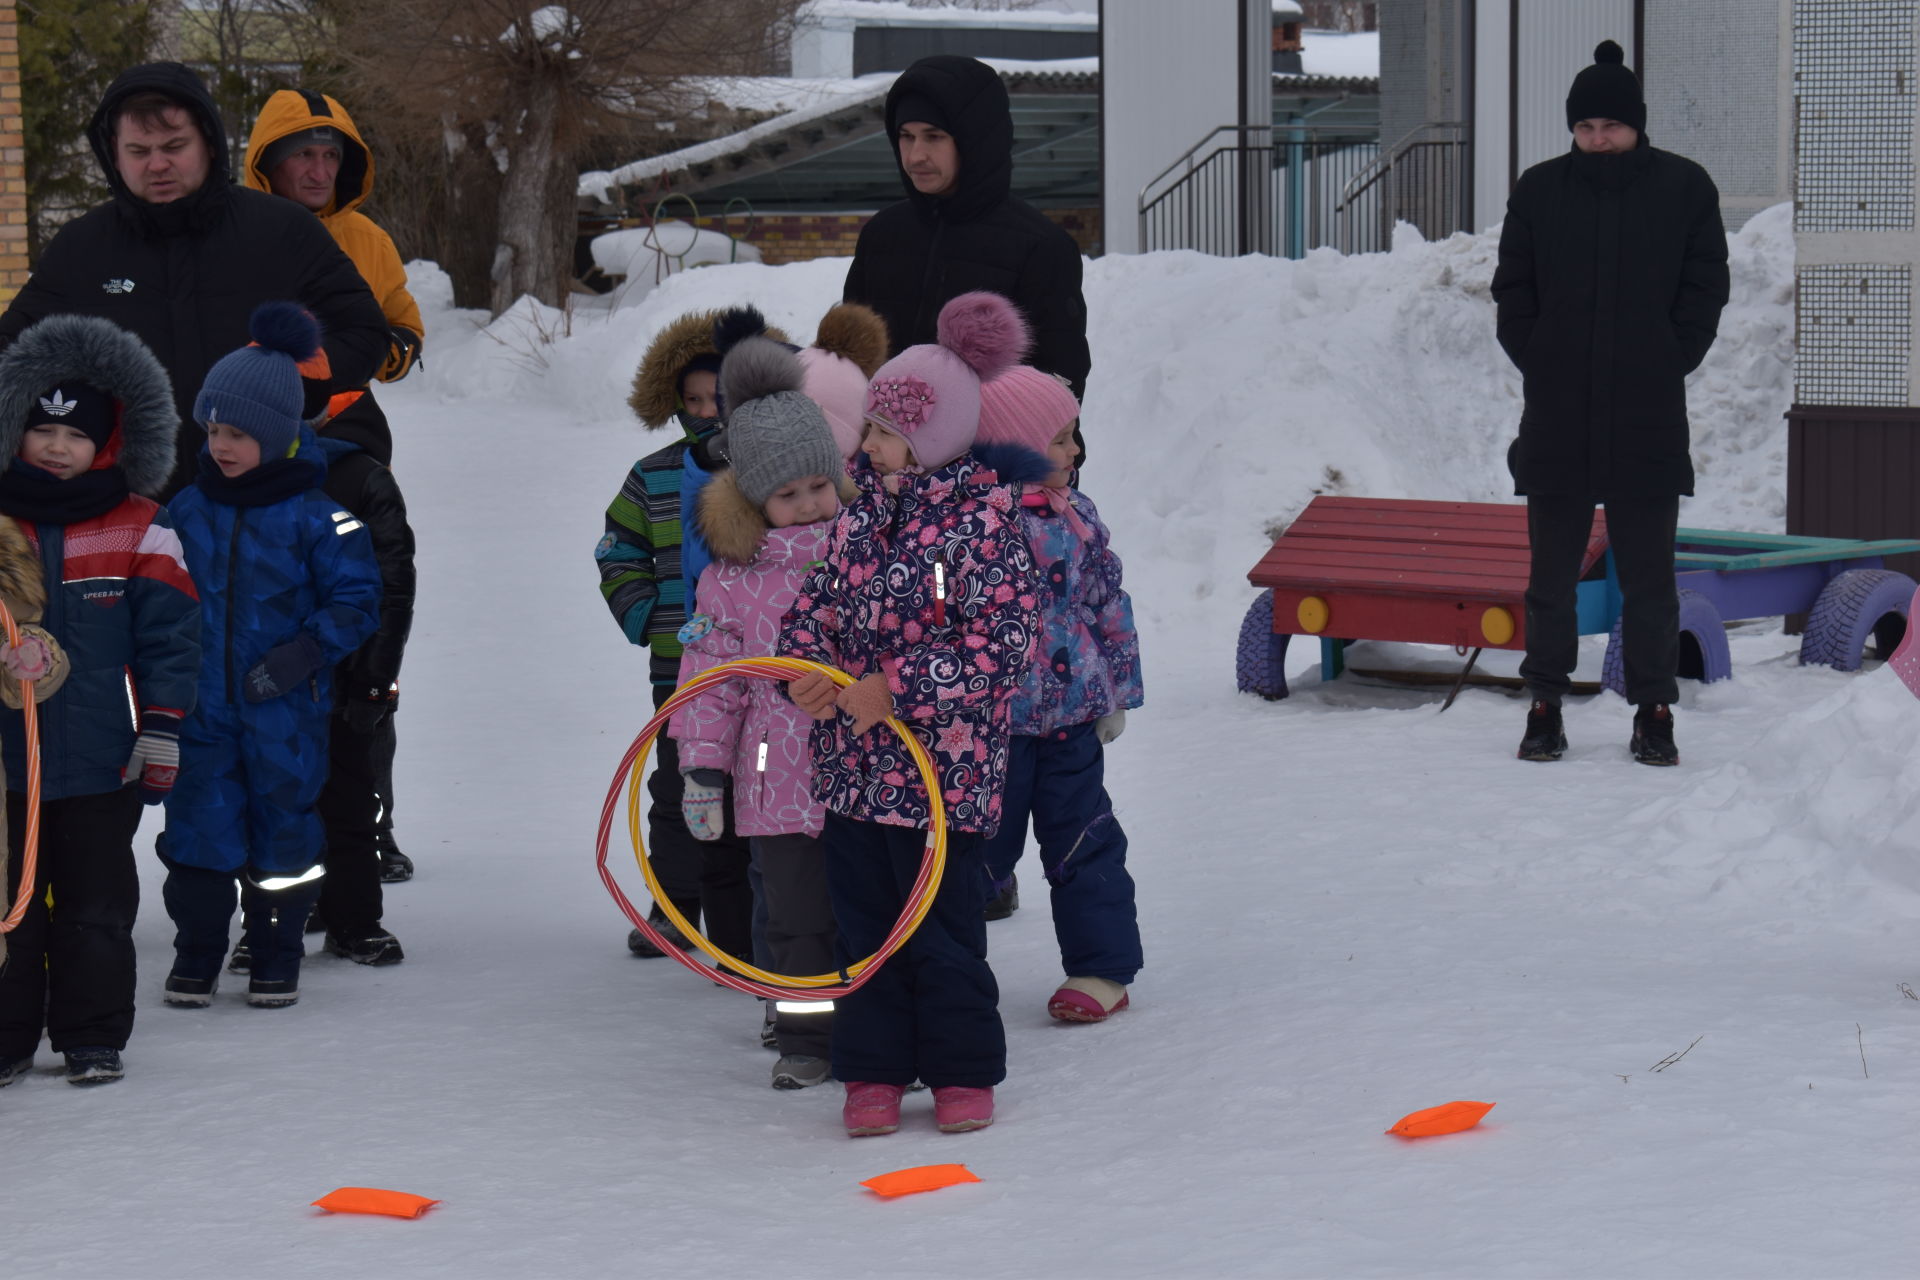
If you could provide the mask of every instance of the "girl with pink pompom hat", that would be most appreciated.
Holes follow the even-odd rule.
[[[856,680],[843,691],[819,674],[791,681],[789,695],[814,721],[815,796],[827,807],[823,837],[842,966],[875,952],[900,916],[921,864],[932,805],[918,767],[886,721],[891,716],[918,738],[933,760],[948,831],[946,871],[929,914],[902,949],[866,985],[836,1003],[832,1074],[846,1085],[843,1125],[852,1137],[893,1132],[899,1126],[902,1091],[918,1079],[932,1088],[937,1127],[959,1133],[992,1123],[994,1087],[1005,1077],[1005,1042],[995,979],[986,961],[984,841],[998,826],[1009,742],[1009,705],[1031,661],[1041,586],[1017,519],[1015,477],[987,467],[969,453],[979,425],[982,381],[1010,369],[1028,345],[1027,325],[1009,301],[991,293],[971,293],[950,301],[940,312],[937,343],[911,347],[880,368],[867,391],[865,453],[852,472],[859,494],[835,523],[826,558],[808,577],[782,625],[781,653],[841,668]]]

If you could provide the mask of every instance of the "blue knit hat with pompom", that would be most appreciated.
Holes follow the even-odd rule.
[[[256,308],[248,324],[253,343],[223,356],[210,370],[194,404],[194,417],[203,427],[216,422],[239,429],[260,443],[263,462],[291,456],[303,421],[304,393],[299,365],[320,350],[320,329],[316,320],[296,303],[270,302]]]

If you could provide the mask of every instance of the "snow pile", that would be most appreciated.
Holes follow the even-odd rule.
[[[755,246],[719,231],[702,229],[677,219],[663,219],[648,227],[627,228],[601,234],[590,242],[593,259],[602,272],[622,280],[604,299],[604,306],[614,309],[634,306],[670,275],[690,268],[718,264],[761,262],[761,253]],[[592,300],[578,299],[584,305]]]

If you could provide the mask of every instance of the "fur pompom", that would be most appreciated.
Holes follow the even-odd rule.
[[[764,316],[755,306],[748,305],[726,309],[718,315],[713,328],[713,346],[723,358],[740,342],[746,338],[767,336],[769,327]]]
[[[813,345],[818,349],[850,361],[859,367],[865,377],[871,379],[888,356],[888,334],[884,319],[870,308],[859,303],[843,303],[834,306],[823,316]]]
[[[804,385],[804,370],[797,357],[783,345],[764,337],[745,337],[738,341],[727,355],[720,370],[720,396],[729,420],[737,409],[747,403],[781,391],[802,392]]]
[[[293,302],[265,302],[255,309],[249,320],[250,338],[263,349],[287,355],[301,363],[309,359],[320,349],[321,330],[317,320],[302,307]]]
[[[937,320],[937,339],[940,345],[957,354],[983,381],[1018,363],[1030,346],[1030,335],[1028,326],[1016,307],[1002,295],[984,291],[961,294],[942,307]]]
[[[1618,43],[1609,39],[1601,42],[1594,51],[1594,63],[1599,64],[1624,64],[1624,51]]]

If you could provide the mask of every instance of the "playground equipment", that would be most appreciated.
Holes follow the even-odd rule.
[[[1294,634],[1321,639],[1323,681],[1342,673],[1345,643],[1361,639],[1452,645],[1469,658],[1446,702],[1449,706],[1484,648],[1524,650],[1528,548],[1525,506],[1319,496],[1247,575],[1263,592],[1242,620],[1237,656],[1238,688],[1274,700],[1288,696],[1283,659]],[[1920,551],[1920,540],[1868,541],[1681,528],[1676,535],[1676,579],[1680,591],[1681,675],[1708,682],[1732,676],[1725,629],[1731,621],[1805,613],[1801,662],[1857,671],[1869,644],[1885,658],[1905,636],[1913,579],[1884,567],[1884,557]],[[1580,634],[1610,634],[1602,684],[1624,694],[1619,632],[1620,600],[1602,512],[1596,511],[1577,594]]]

